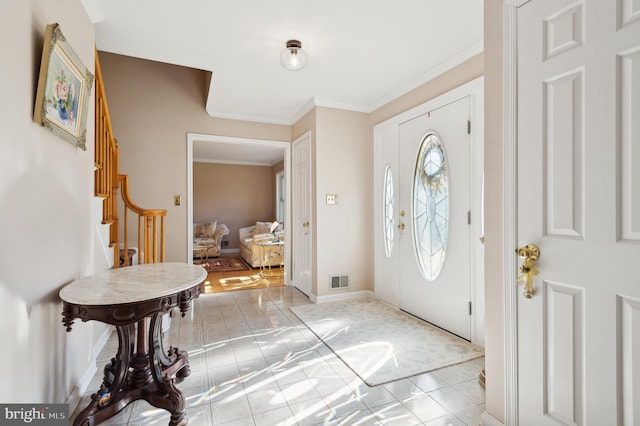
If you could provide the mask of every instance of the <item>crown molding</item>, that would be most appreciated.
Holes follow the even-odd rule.
[[[484,51],[484,40],[480,40],[447,60],[431,69],[417,78],[385,96],[366,106],[342,103],[314,97],[310,99],[292,116],[288,119],[253,115],[231,114],[209,108],[208,103],[206,109],[209,116],[219,118],[291,126],[295,124],[314,108],[318,106],[364,113],[370,113],[378,109],[426,83],[468,60]],[[214,76],[212,75],[209,87],[208,100],[213,90],[213,84]]]
[[[372,111],[367,107],[365,107],[351,104],[347,104],[333,101],[314,98],[315,104],[316,106],[333,108],[334,109],[346,110],[356,112],[368,113]]]
[[[256,122],[269,124],[284,125],[291,125],[294,123],[290,120],[270,117],[251,115],[233,114],[216,111],[211,109],[207,109],[207,112],[210,117],[226,119],[242,121]]]
[[[296,123],[317,106],[315,102],[315,98],[311,98],[299,109],[297,113],[293,115],[289,121],[290,121],[290,125],[292,125]]]
[[[432,80],[442,74],[448,71],[484,51],[484,40],[475,43],[464,50],[453,56],[444,62],[434,67],[419,77],[401,87],[397,90],[381,98],[369,105],[365,112],[370,113],[397,99],[403,95]]]
[[[254,166],[267,167],[271,167],[279,162],[280,160],[273,162],[259,162],[243,161],[221,160],[206,158],[193,158],[193,162],[196,163],[222,164],[231,165]]]

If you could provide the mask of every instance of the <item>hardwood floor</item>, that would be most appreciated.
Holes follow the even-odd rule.
[[[277,287],[284,286],[284,272],[279,268],[273,268],[270,276],[262,277],[259,269],[254,269],[243,271],[238,271],[211,273],[208,274],[205,283],[205,293],[216,293],[228,291]]]

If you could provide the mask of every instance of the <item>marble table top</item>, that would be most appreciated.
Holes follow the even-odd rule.
[[[103,305],[133,303],[171,295],[190,288],[204,281],[208,272],[200,266],[186,263],[156,263],[130,266],[109,270],[77,280],[67,285],[60,290],[59,295],[62,300],[68,303],[80,305]]]

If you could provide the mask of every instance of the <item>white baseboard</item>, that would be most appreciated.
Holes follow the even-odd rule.
[[[115,330],[113,326],[107,326],[103,332],[97,340],[92,350],[92,359],[96,360],[99,355],[108,341],[111,335]]]
[[[371,297],[376,298],[375,294],[368,290],[361,291],[347,292],[341,293],[322,296],[317,296],[311,293],[310,300],[315,303],[324,303],[328,302],[346,300],[355,298],[366,297]]]
[[[92,381],[98,371],[97,358],[105,346],[114,330],[113,326],[107,326],[94,345],[91,352],[92,361],[77,385],[73,390],[65,402],[69,405],[69,410],[70,414],[74,412]]]
[[[238,254],[240,253],[240,249],[238,248],[229,248],[227,249],[221,249],[221,254]]]
[[[89,367],[80,380],[79,384],[73,390],[65,402],[69,405],[69,414],[73,413],[82,399],[82,397],[98,370],[95,360],[93,361]]]
[[[502,423],[493,417],[485,411],[485,412],[482,413],[481,418],[481,425],[484,426],[504,426],[503,423]]]

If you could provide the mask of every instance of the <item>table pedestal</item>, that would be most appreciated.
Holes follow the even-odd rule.
[[[82,411],[74,421],[74,425],[93,425],[101,422],[116,414],[132,401],[143,399],[153,406],[167,410],[171,413],[170,425],[182,425],[187,423],[184,397],[182,393],[175,385],[190,374],[187,352],[172,347],[165,353],[162,341],[162,313],[156,313],[152,317],[147,328],[148,319],[141,319],[136,325],[116,326],[118,334],[119,348],[115,358],[104,367],[104,378],[99,391],[93,394],[91,403]],[[134,353],[134,343],[137,347]]]
[[[91,402],[82,410],[74,421],[74,425],[90,426],[102,422],[118,413],[130,403],[139,399],[145,400],[151,405],[168,411],[171,415],[169,425],[174,426],[187,424],[184,395],[175,385],[190,374],[188,354],[174,347],[164,348],[162,338],[162,317],[177,307],[184,317],[193,300],[203,293],[206,271],[198,266],[183,264],[147,264],[115,269],[76,281],[64,287],[60,293],[63,304],[63,324],[69,332],[77,317],[83,321],[96,320],[115,326],[118,334],[118,349],[116,355],[104,368],[104,378],[99,390],[91,396]]]

